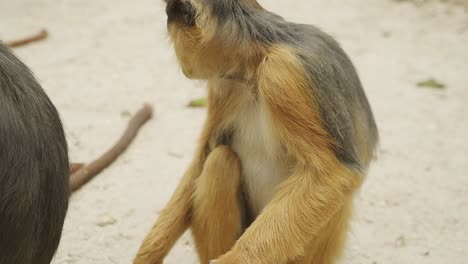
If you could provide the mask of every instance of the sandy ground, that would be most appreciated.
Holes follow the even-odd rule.
[[[4,1],[0,3],[0,38],[4,40],[14,39],[46,27],[52,35],[47,41],[16,49],[17,54],[31,67],[62,114],[69,141],[72,161],[88,161],[97,156],[117,138],[128,120],[128,112],[134,113],[145,100],[154,105],[157,112],[156,118],[146,126],[130,149],[110,168],[72,197],[62,241],[54,264],[79,264],[130,263],[140,243],[171,194],[190,160],[205,114],[204,109],[190,109],[186,107],[188,100],[205,95],[203,84],[186,80],[179,70],[165,33],[165,17],[162,0],[24,0]],[[360,264],[394,263],[463,264],[468,262],[468,141],[468,14],[463,7],[434,1],[413,1],[370,0],[297,0],[291,1],[263,0],[264,6],[293,21],[316,24],[339,40],[355,62],[378,121],[382,140],[378,159],[372,167],[365,184],[356,199],[356,210],[343,263]],[[186,233],[165,263],[197,263],[190,240]],[[418,88],[415,83],[429,78],[435,78],[446,85],[446,89]]]

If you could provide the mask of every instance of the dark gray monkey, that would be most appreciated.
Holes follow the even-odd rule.
[[[0,43],[0,264],[47,264],[51,262],[59,243],[68,206],[69,189],[68,184],[69,171],[68,150],[61,121],[56,109],[31,72],[4,44]]]

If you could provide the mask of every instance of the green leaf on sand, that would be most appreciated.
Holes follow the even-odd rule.
[[[196,108],[205,107],[207,104],[207,99],[205,98],[197,98],[199,99],[195,99],[191,101],[190,102],[188,105],[190,107]]]
[[[446,85],[441,83],[438,81],[434,79],[428,79],[417,83],[418,88],[419,87],[430,88],[438,89],[442,89],[446,88]]]

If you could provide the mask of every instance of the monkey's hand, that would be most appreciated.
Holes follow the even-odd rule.
[[[163,264],[163,260],[162,259],[158,260],[154,260],[154,259],[155,258],[140,254],[136,256],[133,262],[133,264]]]

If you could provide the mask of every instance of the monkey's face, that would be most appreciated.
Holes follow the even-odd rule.
[[[166,8],[167,18],[167,24],[169,35],[173,43],[178,60],[184,73],[188,78],[199,79],[209,79],[223,74],[227,69],[230,59],[226,54],[229,54],[216,39],[208,37],[213,27],[216,27],[210,12],[206,6],[206,2],[202,0],[164,0],[167,4]]]

